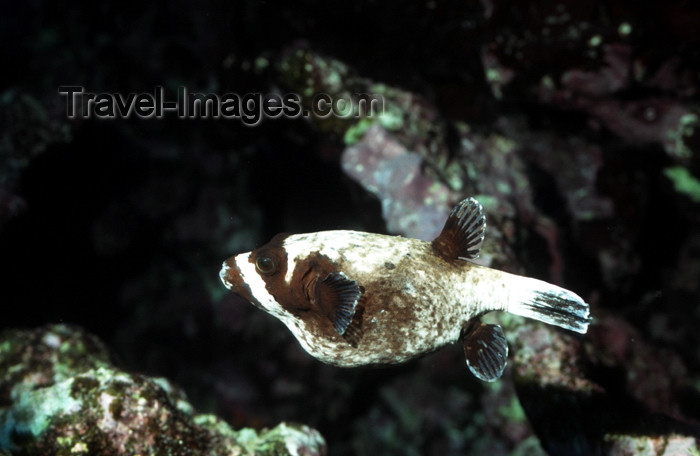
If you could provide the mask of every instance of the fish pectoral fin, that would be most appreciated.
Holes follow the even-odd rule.
[[[468,329],[463,338],[464,349],[466,357],[466,363],[470,371],[478,378],[483,381],[492,382],[500,378],[506,366],[508,357],[508,345],[504,335],[503,330],[500,325],[477,322],[473,326]]]
[[[453,208],[439,236],[431,242],[436,253],[447,259],[472,259],[477,258],[485,235],[486,221],[482,206],[475,198],[467,198]]]
[[[361,296],[361,291],[357,281],[351,279],[341,272],[331,272],[325,278],[316,281],[315,290],[315,302],[321,312],[329,318],[334,328],[338,334],[343,335],[352,321],[359,300]]]
[[[355,309],[355,312],[350,324],[347,327],[344,333],[342,336],[352,347],[357,348],[360,341],[363,335],[363,329],[362,325],[364,309],[364,301],[361,297]]]

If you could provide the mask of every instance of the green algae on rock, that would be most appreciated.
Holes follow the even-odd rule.
[[[673,184],[675,191],[684,195],[691,199],[695,203],[700,203],[700,180],[694,177],[688,169],[682,166],[675,166],[664,169],[663,173]]]
[[[78,328],[64,325],[50,325],[34,330],[7,330],[0,335],[0,396],[3,405],[0,409],[0,451],[30,455],[122,455],[145,454],[180,455],[302,455],[325,455],[325,442],[320,434],[307,426],[283,423],[271,430],[256,431],[251,429],[233,430],[224,422],[212,415],[196,415],[182,391],[165,379],[127,373],[116,368],[109,361],[108,352],[99,340]]]
[[[342,115],[314,115],[307,117],[316,129],[334,139],[342,140],[348,147],[360,141],[372,125],[376,125],[391,133],[399,143],[422,158],[427,166],[428,177],[440,178],[453,190],[460,190],[462,181],[458,168],[454,167],[447,139],[448,135],[447,123],[436,107],[421,95],[373,81],[358,74],[346,64],[332,57],[322,55],[305,45],[298,44],[285,49],[277,64],[279,79],[283,85],[302,95],[302,104],[307,111],[318,114],[317,104],[319,96],[327,96],[329,101],[345,100],[350,102],[350,111]]]

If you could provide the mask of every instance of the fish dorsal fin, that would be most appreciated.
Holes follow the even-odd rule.
[[[434,249],[441,256],[447,259],[472,259],[477,258],[484,238],[486,227],[486,221],[482,206],[475,198],[467,198],[453,208],[440,234],[432,243]]]
[[[359,300],[361,296],[361,291],[357,282],[348,278],[343,272],[331,272],[326,277],[321,280],[317,280],[315,286],[315,301],[322,313],[328,317],[337,333],[343,335],[352,321]]]
[[[476,377],[483,381],[492,382],[500,378],[507,364],[508,352],[508,345],[502,329],[500,325],[477,322],[465,334],[463,340],[466,362],[469,369]]]

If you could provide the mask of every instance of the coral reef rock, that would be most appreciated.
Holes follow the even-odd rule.
[[[447,186],[424,175],[421,170],[422,160],[418,154],[409,151],[380,126],[375,125],[369,128],[363,139],[356,144],[345,149],[342,159],[342,167],[346,173],[370,191],[378,196],[382,204],[382,211],[389,231],[424,240],[431,240],[438,235],[449,212],[449,204],[458,197]]]
[[[44,455],[49,454],[93,455],[122,455],[145,454],[174,455],[321,455],[326,454],[324,438],[308,426],[282,423],[273,429],[258,431],[251,429],[232,430],[226,423],[212,415],[195,414],[184,393],[165,379],[127,373],[118,369],[111,364],[107,350],[99,340],[78,328],[64,325],[50,325],[34,330],[5,330],[0,338],[0,454]]]

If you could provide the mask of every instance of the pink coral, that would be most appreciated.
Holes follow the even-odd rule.
[[[424,240],[431,240],[438,235],[449,212],[450,205],[458,196],[443,184],[426,176],[422,170],[422,160],[419,155],[408,150],[379,125],[372,125],[361,141],[345,149],[342,158],[343,171],[380,198],[382,210],[389,231]]]

